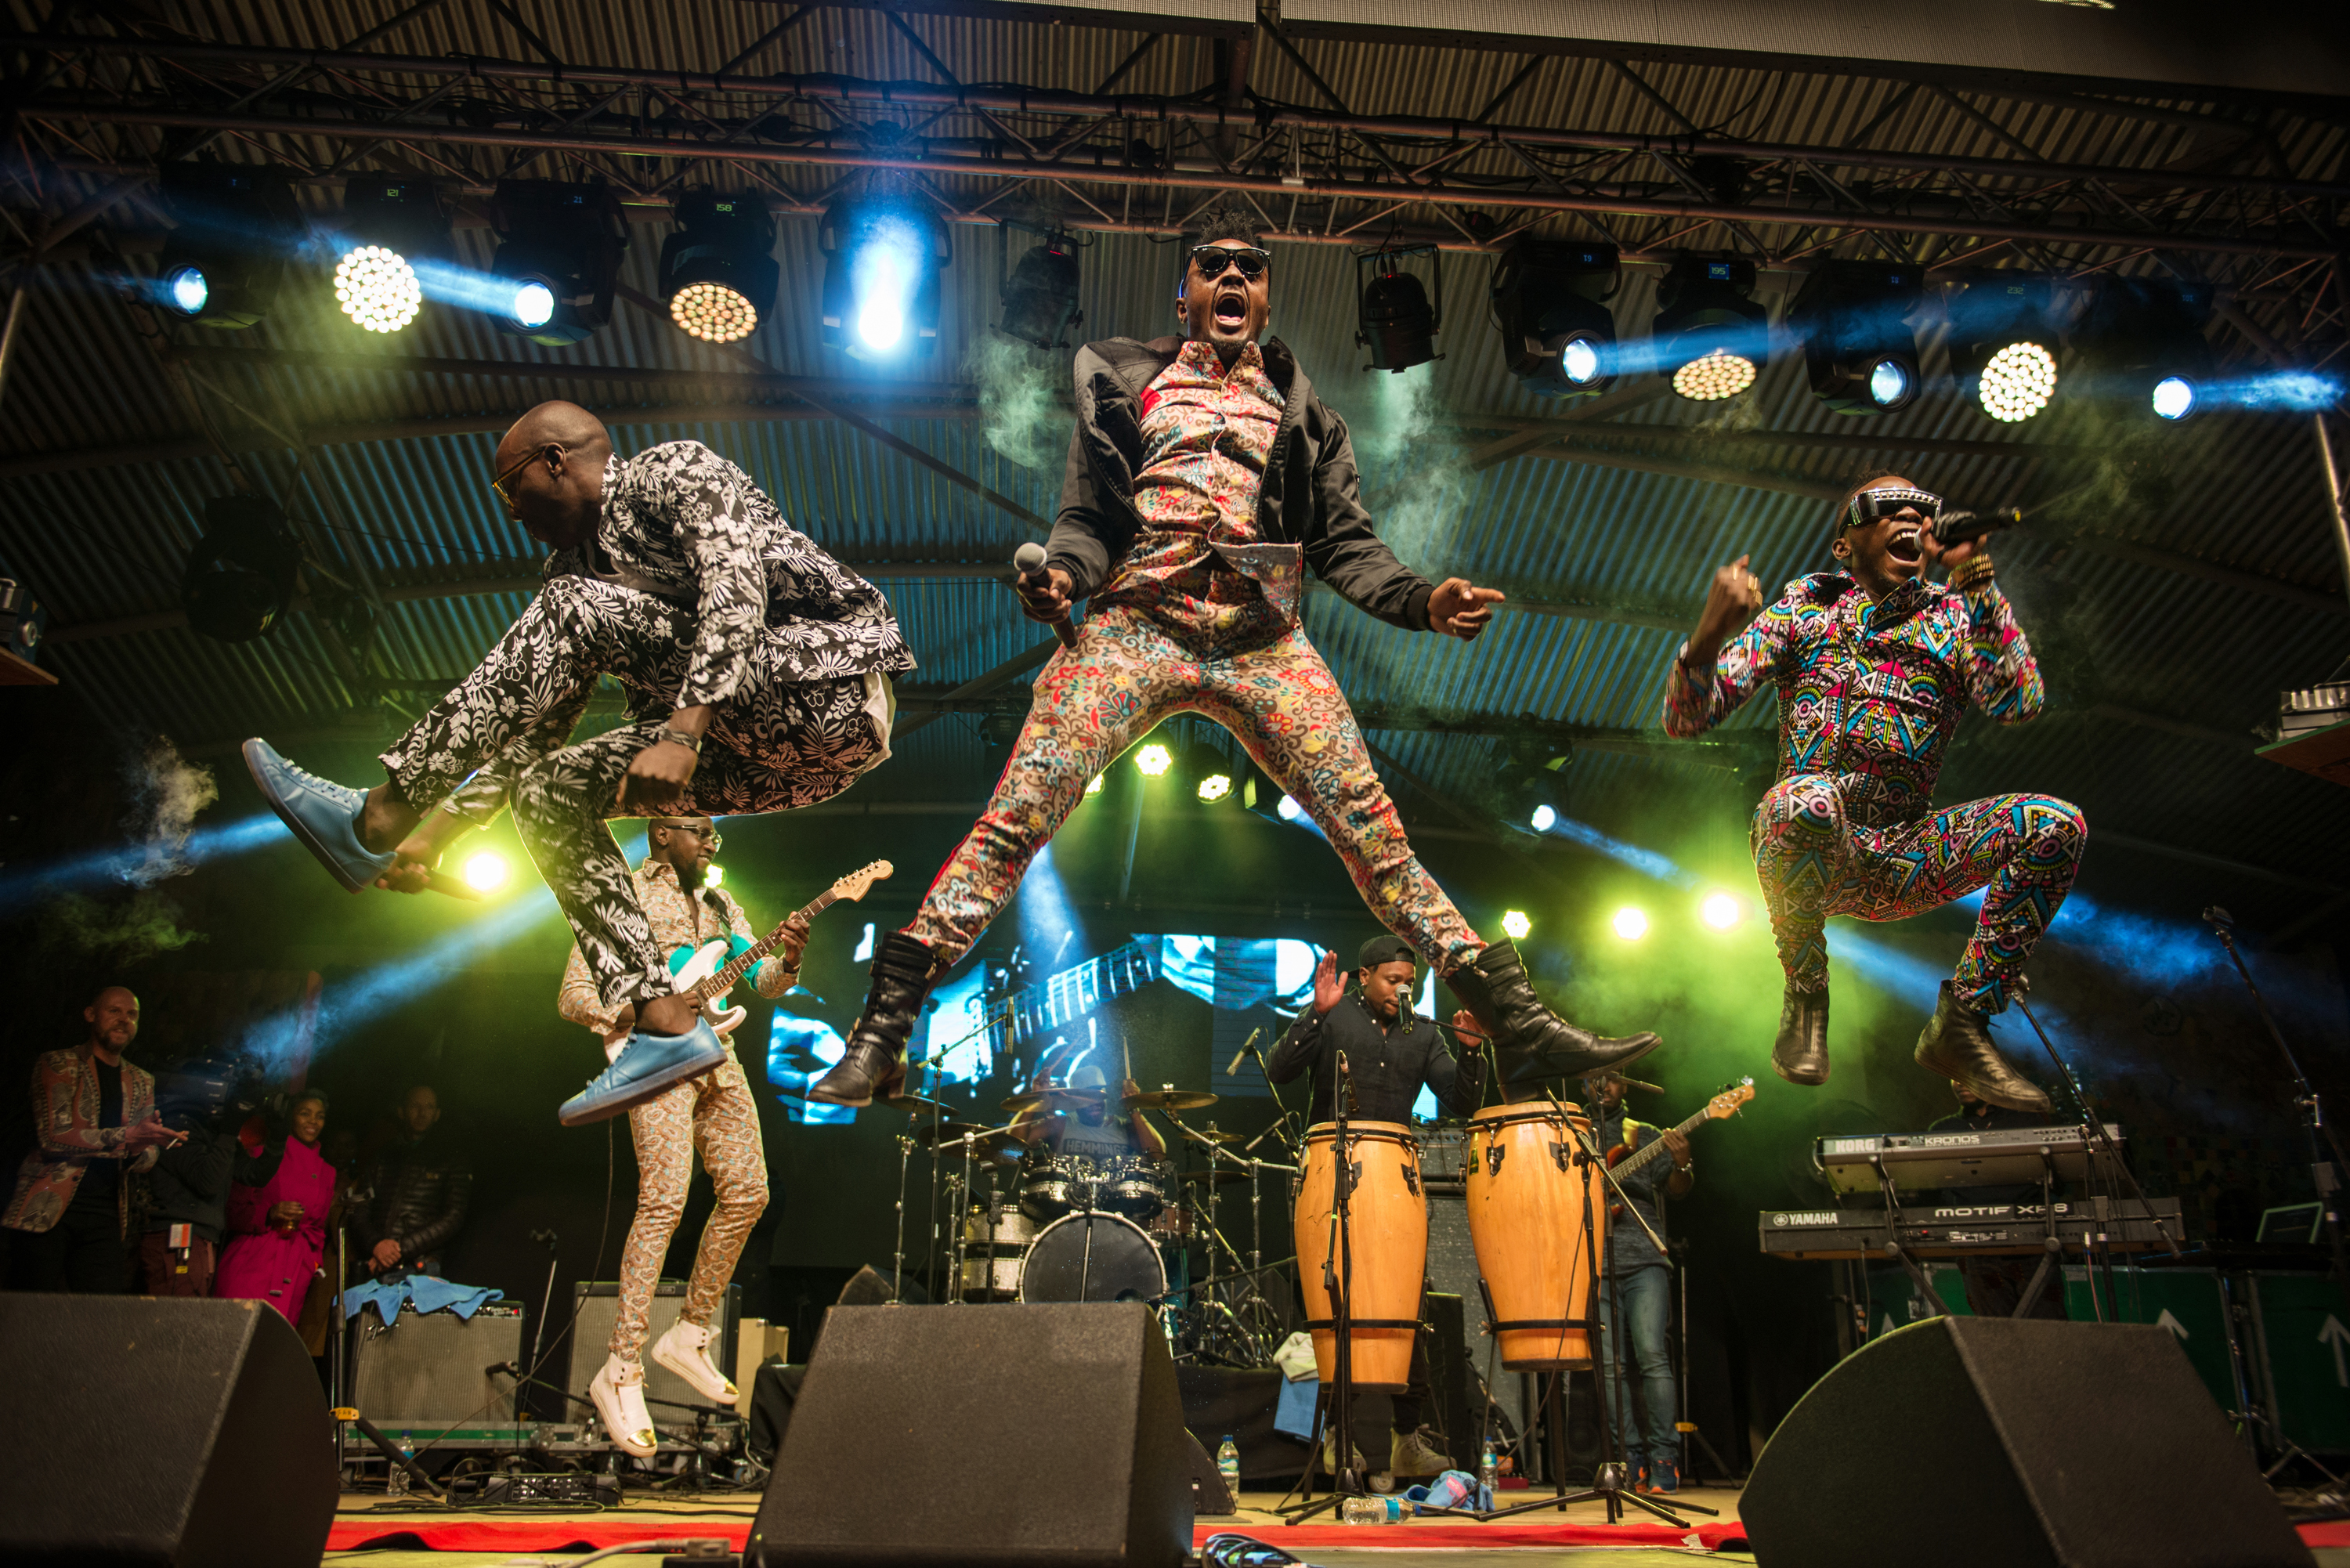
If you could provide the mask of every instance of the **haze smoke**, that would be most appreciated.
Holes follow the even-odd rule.
[[[79,894],[65,895],[51,905],[43,924],[43,949],[99,957],[114,965],[124,965],[159,952],[172,951],[206,939],[203,933],[185,929],[179,925],[180,909],[172,900],[151,889],[140,889],[120,903],[103,902]]]
[[[1025,469],[1048,473],[1065,460],[1072,414],[1060,400],[1066,375],[1065,361],[991,332],[982,334],[966,352],[962,372],[977,385],[983,439],[999,455]]]
[[[160,736],[149,742],[141,755],[125,766],[124,774],[130,794],[130,810],[125,826],[134,843],[123,857],[119,875],[132,887],[146,888],[163,879],[189,872],[193,864],[186,853],[196,814],[218,799],[218,788],[211,770],[187,762],[169,739]]]
[[[1451,430],[1442,420],[1442,400],[1435,387],[1435,367],[1431,362],[1400,372],[1370,375],[1367,416],[1352,433],[1359,468],[1380,476],[1378,493],[1365,499],[1381,538],[1407,562],[1437,578],[1445,575],[1441,559],[1460,524],[1471,511],[1474,475],[1468,466],[1466,450],[1451,441]]]

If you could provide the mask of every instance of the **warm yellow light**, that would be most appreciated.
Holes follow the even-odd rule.
[[[1756,379],[1757,367],[1752,359],[1718,348],[1679,368],[1671,378],[1674,392],[1691,400],[1721,400],[1747,390]]]
[[[1980,377],[1978,396],[1985,414],[2002,422],[2017,422],[2038,413],[2050,401],[2058,378],[2058,363],[2044,346],[2028,339],[2004,345],[1990,358]]]
[[[1084,793],[1088,796],[1099,794],[1103,788],[1105,775],[1097,774],[1091,778],[1086,785]]]
[[[1232,780],[1229,775],[1222,774],[1212,774],[1201,779],[1197,787],[1198,797],[1203,802],[1213,802],[1227,797],[1232,791]]]
[[[706,341],[729,344],[749,336],[757,327],[758,312],[750,300],[734,289],[714,283],[695,283],[680,289],[671,301],[670,309],[673,322],[689,335]]]
[[[1523,910],[1510,909],[1503,914],[1501,923],[1505,934],[1513,940],[1522,940],[1529,936],[1531,929],[1531,919]]]
[[[1645,912],[1636,907],[1621,908],[1613,917],[1612,927],[1617,936],[1627,940],[1635,940],[1643,937],[1648,929],[1648,921]]]
[[[1157,742],[1150,742],[1140,747],[1134,756],[1137,768],[1147,776],[1155,777],[1164,775],[1171,768],[1173,758],[1169,747]]]
[[[421,303],[421,286],[412,267],[403,256],[386,247],[365,245],[348,250],[337,264],[334,290],[340,308],[353,322],[373,332],[388,333],[399,330],[416,317]]]
[[[1736,924],[1742,916],[1738,901],[1731,896],[1723,892],[1715,892],[1706,897],[1701,905],[1701,917],[1708,925],[1717,929],[1726,929]]]
[[[510,868],[504,857],[494,852],[484,851],[474,854],[467,860],[462,875],[467,886],[478,891],[492,891],[504,885],[510,875]]]
[[[705,887],[716,888],[723,885],[725,875],[723,867],[714,863],[706,868],[703,880]]]

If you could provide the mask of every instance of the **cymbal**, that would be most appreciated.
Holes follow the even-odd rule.
[[[1186,1173],[1180,1178],[1183,1182],[1205,1184],[1211,1182],[1219,1185],[1249,1179],[1250,1172],[1243,1168],[1236,1168],[1227,1166],[1218,1166],[1211,1168]]]
[[[935,1116],[951,1108],[942,1102],[916,1093],[903,1093],[895,1096],[877,1097],[876,1103],[890,1109],[918,1114],[928,1113]]]
[[[1234,1131],[1194,1129],[1179,1122],[1175,1125],[1181,1135],[1201,1144],[1224,1145],[1241,1141],[1249,1135]]]
[[[1155,1109],[1164,1111],[1181,1111],[1203,1108],[1216,1103],[1219,1097],[1211,1093],[1175,1090],[1170,1087],[1158,1091],[1145,1092],[1122,1097],[1120,1104],[1124,1110]]]
[[[1011,1096],[1001,1102],[1001,1108],[1007,1113],[1016,1114],[1042,1107],[1052,1099],[1079,1100],[1100,1104],[1106,1097],[1108,1091],[1052,1088],[1034,1090]]]

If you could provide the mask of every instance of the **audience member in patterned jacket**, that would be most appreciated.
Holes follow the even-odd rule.
[[[791,527],[743,472],[692,441],[664,443],[629,460],[615,457],[606,428],[583,408],[550,401],[525,415],[499,443],[493,489],[531,535],[554,547],[543,590],[480,666],[381,756],[390,779],[363,793],[296,769],[257,738],[244,751],[265,798],[345,887],[420,891],[449,842],[511,801],[522,838],[569,919],[603,1005],[634,1027],[628,1047],[560,1115],[569,1126],[612,1116],[729,1059],[719,1040],[670,989],[668,971],[606,818],[668,814],[754,814],[790,809],[830,799],[889,755],[892,678],[915,667],[883,596]],[[601,675],[611,675],[629,692],[629,722],[579,743],[566,744]]]
[[[1780,776],[1755,810],[1751,836],[1786,983],[1773,1065],[1788,1081],[1816,1086],[1828,1078],[1826,916],[1843,914],[1874,921],[1907,918],[1986,888],[1976,929],[1915,1048],[1916,1062],[1939,1076],[1962,1081],[1985,1100],[2023,1111],[2045,1110],[2046,1096],[2002,1058],[1987,1028],[2071,887],[2086,839],[2082,815],[2071,804],[2042,794],[2005,794],[1936,810],[1930,797],[1948,746],[1970,700],[2002,724],[2036,717],[2045,699],[2038,669],[1980,540],[1942,546],[1929,529],[1941,503],[1896,474],[1866,481],[1841,504],[1831,550],[1848,570],[1797,578],[1767,610],[1745,556],[1717,572],[1698,626],[1669,670],[1663,722],[1672,735],[1691,738],[1723,722],[1768,682],[1779,697]],[[1921,574],[1937,562],[1948,568],[1947,587],[1925,582]]]
[[[161,1150],[182,1142],[185,1135],[168,1127],[154,1112],[152,1076],[122,1056],[139,1033],[140,1003],[126,987],[108,986],[83,1010],[88,1035],[81,1046],[42,1054],[35,1062],[30,1096],[37,1146],[24,1158],[14,1193],[0,1223],[16,1231],[14,1265],[18,1289],[83,1293],[121,1293],[130,1288],[129,1189],[123,1168],[144,1172],[154,1166]]]
[[[1087,344],[1075,360],[1076,421],[1045,567],[1021,589],[1032,618],[1059,620],[1078,597],[1093,598],[1075,647],[1057,649],[1037,678],[1033,709],[985,813],[933,882],[912,924],[878,944],[871,992],[840,1063],[809,1091],[813,1100],[860,1106],[900,1078],[903,1050],[928,990],[1010,900],[1030,862],[1108,763],[1170,714],[1195,711],[1223,726],[1326,836],[1376,917],[1436,969],[1499,1042],[1503,1074],[1570,1075],[1633,1060],[1657,1044],[1652,1033],[1602,1040],[1559,1019],[1536,998],[1513,947],[1481,939],[1416,858],[1342,693],[1299,624],[1305,567],[1359,608],[1401,629],[1473,640],[1503,595],[1455,576],[1433,584],[1399,561],[1363,510],[1349,431],[1279,338],[1259,343],[1270,317],[1272,266],[1244,205],[1220,202],[1201,216],[1183,254],[1174,307],[1183,336]]]
[[[729,1041],[727,1058],[716,1070],[673,1086],[629,1111],[639,1169],[638,1208],[621,1256],[618,1307],[607,1361],[588,1389],[614,1444],[638,1458],[654,1455],[658,1439],[645,1403],[641,1359],[654,1290],[685,1202],[696,1147],[712,1181],[716,1202],[700,1241],[680,1317],[652,1347],[653,1357],[715,1403],[733,1404],[738,1390],[710,1359],[711,1324],[751,1231],[766,1206],[768,1192],[756,1104]],[[758,939],[738,901],[705,878],[722,839],[710,817],[657,819],[648,827],[648,855],[632,877],[637,896],[664,954],[723,940],[735,952]],[[573,949],[557,998],[561,1016],[595,1032],[616,1054],[628,1038],[614,1012],[605,1005],[581,949]],[[779,951],[752,970],[753,987],[764,997],[779,997],[794,986],[807,932],[806,922],[795,914]]]

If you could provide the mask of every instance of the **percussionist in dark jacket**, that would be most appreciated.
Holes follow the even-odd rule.
[[[1441,1109],[1463,1117],[1477,1109],[1482,1098],[1482,1034],[1472,1015],[1464,1010],[1454,1014],[1453,1027],[1461,1043],[1459,1055],[1436,1023],[1413,1012],[1410,1001],[1419,971],[1413,947],[1397,936],[1382,934],[1361,946],[1353,986],[1342,983],[1336,953],[1325,953],[1315,970],[1312,1007],[1300,1012],[1274,1049],[1267,1066],[1269,1080],[1279,1085],[1312,1071],[1309,1124],[1332,1120],[1342,1052],[1353,1094],[1347,1111],[1348,1121],[1408,1124],[1423,1085],[1432,1091]],[[1399,1480],[1439,1475],[1454,1465],[1419,1422],[1429,1376],[1424,1334],[1415,1339],[1407,1390],[1395,1397],[1389,1470]],[[1326,1438],[1326,1464],[1336,1472],[1335,1441]]]

